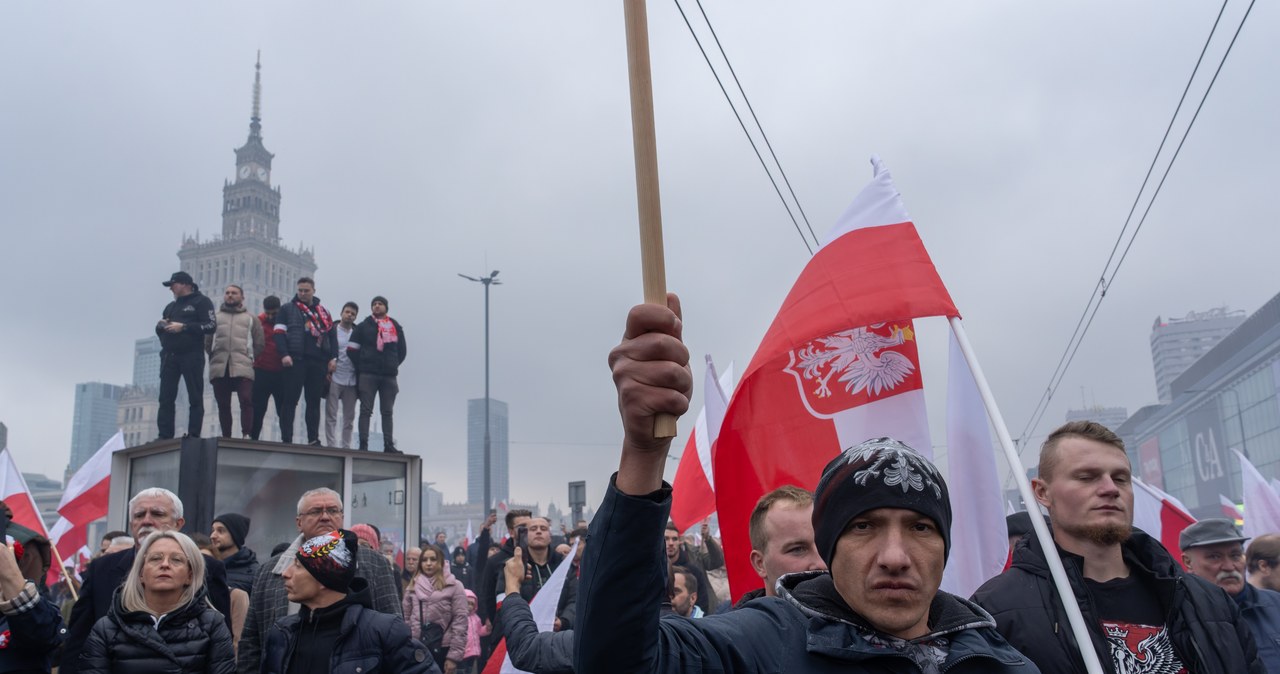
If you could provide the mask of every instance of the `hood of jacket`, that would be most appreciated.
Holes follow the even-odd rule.
[[[234,307],[230,306],[224,302],[220,306],[219,311],[227,313],[246,313],[247,311],[243,303]]]
[[[1129,538],[1120,545],[1125,562],[1145,572],[1157,580],[1172,580],[1183,575],[1180,565],[1164,547],[1161,543],[1141,530],[1134,528]],[[1045,555],[1038,537],[1028,534],[1016,543],[1013,551],[1012,566],[1044,578],[1052,578]],[[1064,565],[1070,565],[1083,572],[1083,557],[1062,549],[1059,545],[1058,551]]]
[[[249,566],[258,563],[256,554],[252,549],[245,547],[240,547],[237,552],[230,557],[222,560],[224,567],[230,568],[235,567]]]

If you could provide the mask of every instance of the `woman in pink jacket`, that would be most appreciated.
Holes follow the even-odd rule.
[[[439,551],[428,545],[422,552],[419,563],[403,600],[403,613],[414,637],[422,641],[431,652],[437,664],[445,674],[453,674],[463,659],[467,643],[468,621],[468,605],[464,586],[455,578],[446,572]]]

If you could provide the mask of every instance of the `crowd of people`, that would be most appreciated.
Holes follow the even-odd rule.
[[[375,398],[379,406],[384,452],[399,453],[394,441],[394,405],[398,390],[398,370],[408,354],[404,327],[388,314],[389,301],[381,294],[370,301],[370,315],[357,324],[359,305],[346,301],[336,321],[315,293],[315,281],[307,276],[297,280],[295,296],[285,304],[277,296],[267,296],[256,320],[244,303],[243,289],[234,283],[225,287],[222,304],[216,309],[187,272],[178,271],[163,283],[175,298],[164,309],[155,330],[161,341],[161,368],[157,425],[160,439],[175,437],[176,402],[180,380],[185,386],[189,403],[187,436],[200,437],[204,417],[203,384],[206,363],[217,406],[222,437],[233,436],[232,394],[237,398],[242,437],[259,439],[269,400],[274,402],[283,443],[292,443],[297,405],[303,401],[307,444],[320,447],[321,400],[324,406],[325,436],[323,446],[351,448],[357,401],[359,405],[357,448],[367,452]]]
[[[785,485],[762,496],[749,518],[750,564],[762,586],[733,602],[728,591],[724,550],[706,522],[695,536],[685,536],[668,520],[672,489],[662,478],[671,441],[651,436],[655,416],[686,412],[691,381],[676,310],[648,304],[631,310],[623,342],[610,355],[625,432],[619,467],[592,522],[553,532],[551,522],[522,509],[506,513],[507,538],[493,539],[496,514],[488,516],[474,545],[450,549],[443,531],[398,556],[371,523],[347,523],[340,493],[320,487],[298,495],[295,539],[280,543],[263,562],[244,545],[252,522],[238,513],[221,514],[205,525],[187,524],[179,496],[161,488],[143,489],[129,502],[129,530],[108,533],[65,619],[43,583],[48,547],[14,524],[0,557],[0,671],[123,672],[480,672],[491,658],[506,657],[520,670],[543,674],[581,672],[1085,672],[1086,666],[1040,540],[1017,516],[1010,516],[1011,564],[967,599],[939,590],[950,550],[953,514],[946,480],[927,458],[894,438],[876,438],[846,449],[825,465],[814,491]],[[1123,441],[1100,423],[1066,423],[1045,439],[1033,491],[1043,510],[1093,648],[1107,672],[1280,673],[1280,534],[1246,539],[1231,519],[1203,519],[1181,532],[1179,560],[1158,541],[1133,527],[1133,484]],[[540,629],[530,605],[545,588],[555,609],[552,630]]]

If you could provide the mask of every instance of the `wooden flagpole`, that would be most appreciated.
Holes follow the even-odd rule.
[[[61,574],[73,598],[73,601],[78,601],[78,594],[70,576],[62,559],[54,541],[50,540],[50,547]]]
[[[625,20],[638,209],[644,296],[645,303],[667,304],[663,245],[652,87],[649,53],[646,0],[623,0]],[[665,414],[655,417],[654,438],[673,438],[677,433],[676,416]]]
[[[950,316],[949,322],[965,360],[969,367],[998,438],[1018,485],[1021,496],[1027,505],[1031,523],[1043,550],[1060,600],[1064,607],[1088,674],[1103,674],[1103,669],[1071,586],[1053,540],[1035,499],[1029,480],[1021,469],[1021,461],[1008,430],[959,318]]]

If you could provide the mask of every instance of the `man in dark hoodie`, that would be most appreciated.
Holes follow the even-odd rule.
[[[179,379],[184,381],[189,399],[188,436],[199,437],[203,421],[203,381],[205,361],[205,336],[213,333],[216,328],[214,307],[212,301],[201,293],[190,274],[180,271],[172,274],[170,280],[161,283],[170,289],[174,299],[165,308],[154,330],[161,341],[161,364],[157,427],[159,438],[166,439],[175,437],[175,409]]]
[[[666,581],[666,560],[661,546],[636,547],[635,541],[656,540],[671,510],[671,487],[662,480],[672,438],[654,438],[656,416],[684,414],[693,388],[687,350],[682,343],[678,299],[669,294],[669,307],[646,303],[630,310],[623,341],[609,356],[625,430],[620,464],[590,525],[590,544],[584,557],[576,629],[575,669],[580,672],[807,672],[1034,673],[1038,669],[1004,641],[990,616],[971,602],[939,590],[950,541],[951,508],[947,486],[935,467],[915,450],[890,438],[873,439],[846,449],[827,464],[818,483],[812,520],[818,552],[830,570],[789,574],[780,578],[777,597],[761,597],[734,611],[697,620],[659,617],[661,590]]]
[[[283,572],[284,584],[289,600],[301,604],[299,613],[280,619],[268,633],[261,670],[262,674],[319,674],[342,671],[393,672],[407,674],[440,673],[422,644],[413,639],[403,618],[374,611],[367,581],[356,577],[358,538],[348,530],[337,530],[311,538],[300,545],[293,564]]]
[[[395,447],[393,433],[393,409],[398,390],[398,368],[407,356],[407,343],[403,328],[397,321],[387,315],[388,303],[384,296],[375,296],[371,303],[371,314],[355,328],[347,344],[347,350],[356,371],[360,411],[358,424],[359,450],[368,451],[369,430],[375,395],[379,402],[384,440],[384,453],[402,453]],[[441,554],[447,554],[446,548]]]
[[[259,563],[253,550],[244,546],[250,524],[250,518],[236,513],[227,513],[215,517],[211,528],[210,539],[215,550],[215,555],[225,566],[228,586],[233,589],[240,589],[247,593],[251,593],[254,579],[259,569]]]
[[[337,345],[333,318],[315,295],[314,279],[303,277],[296,283],[296,294],[290,302],[283,304],[278,312],[273,332],[274,340],[284,368],[284,401],[279,413],[282,435],[289,433],[290,440],[298,401],[305,396],[305,420],[308,445],[319,446],[320,408],[326,383],[326,377],[336,371]]]
[[[704,569],[690,557],[689,553],[682,541],[679,531],[674,523],[669,521],[664,532],[664,548],[669,567],[680,567],[694,576],[698,587],[703,589],[710,586]],[[709,592],[699,592],[695,604],[705,613],[711,613],[713,608]]]

